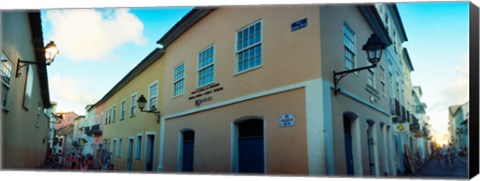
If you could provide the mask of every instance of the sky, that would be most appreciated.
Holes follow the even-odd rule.
[[[162,8],[125,8],[103,9],[54,9],[41,11],[45,44],[54,39],[61,52],[55,59],[54,63],[48,67],[51,100],[58,103],[57,112],[73,111],[80,115],[85,115],[85,105],[95,103],[100,99],[136,65],[155,48],[159,46],[155,42],[189,11],[192,7]],[[406,2],[397,4],[409,41],[403,44],[408,50],[414,69],[411,75],[413,85],[418,85],[422,87],[423,94],[422,101],[427,104],[427,113],[433,128],[441,133],[447,132],[448,114],[448,106],[465,103],[468,99],[468,3],[422,2],[414,3]]]

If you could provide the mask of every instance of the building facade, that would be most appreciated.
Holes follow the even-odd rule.
[[[164,48],[165,73],[164,108],[160,130],[160,169],[166,172],[189,171],[199,172],[236,173],[248,172],[273,174],[282,173],[307,175],[345,175],[372,176],[396,175],[396,160],[387,158],[395,158],[393,130],[390,108],[392,93],[396,85],[387,88],[393,79],[386,76],[388,70],[392,69],[389,63],[399,63],[401,55],[393,56],[392,37],[396,38],[397,47],[401,45],[400,40],[406,41],[406,36],[390,36],[376,6],[336,5],[316,6],[262,7],[225,7],[213,9],[195,8],[158,41]],[[373,32],[377,34],[389,45],[376,69],[351,74],[338,84],[340,90],[335,92],[332,72],[346,70],[370,65],[365,54],[360,49]],[[383,7],[397,10],[394,5]],[[400,21],[398,16],[390,22]],[[398,75],[403,78],[403,68]]]
[[[2,80],[1,96],[2,144],[2,168],[11,169],[32,169],[41,165],[45,161],[48,146],[49,126],[49,121],[50,117],[45,110],[51,107],[47,77],[45,58],[45,52],[43,40],[40,13],[39,11],[3,11],[0,13],[1,25],[1,65],[0,65]],[[27,61],[34,62],[37,64],[31,64],[17,63],[20,61]]]
[[[468,149],[468,129],[469,107],[469,102],[466,102],[466,103],[458,105],[454,105],[449,107],[449,131],[451,138],[449,139],[451,144],[457,149],[457,151]]]
[[[140,111],[137,105],[137,101],[140,96],[145,96],[148,101],[145,110],[150,110],[155,109],[163,112],[162,108],[163,83],[164,62],[159,61],[159,57],[163,55],[163,50],[159,49],[155,49],[110,90],[103,98],[93,105],[91,109],[95,109],[96,115],[99,119],[98,123],[103,124],[102,140],[95,140],[96,143],[102,142],[103,146],[103,150],[102,157],[107,156],[114,165],[114,170],[140,171],[151,172],[157,170],[156,166],[158,162],[159,148],[158,150],[159,120],[154,114],[148,114]]]

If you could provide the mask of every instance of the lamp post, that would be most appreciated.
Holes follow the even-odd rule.
[[[54,60],[56,55],[59,54],[59,50],[57,48],[56,44],[52,41],[50,41],[45,47],[45,55],[46,65],[50,65]],[[24,67],[28,64],[35,64],[39,63],[35,61],[30,61],[22,60],[19,58],[17,62],[16,73],[16,78],[18,78],[21,74],[19,71],[20,69]],[[22,63],[21,65],[19,64]]]
[[[155,109],[157,108],[154,107],[150,110],[144,110],[147,100],[146,99],[142,94],[137,101],[138,105],[139,108],[141,112],[153,113],[156,114],[157,118],[157,122],[159,123],[160,122],[161,112]]]
[[[363,45],[362,50],[366,51],[368,60],[372,65],[364,67],[348,70],[337,72],[333,71],[334,77],[334,92],[336,96],[340,90],[340,88],[338,88],[338,84],[340,80],[349,74],[353,72],[355,72],[376,67],[381,58],[383,50],[386,46],[386,45],[376,34],[372,34],[369,39],[368,39],[366,44]]]

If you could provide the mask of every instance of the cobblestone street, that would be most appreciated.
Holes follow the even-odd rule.
[[[464,156],[460,156],[462,157],[456,157],[454,161],[452,162],[445,162],[445,159],[437,160],[433,159],[427,162],[418,172],[413,175],[413,177],[421,177],[437,179],[441,178],[442,179],[467,179],[468,177],[468,160],[467,162],[468,157]]]

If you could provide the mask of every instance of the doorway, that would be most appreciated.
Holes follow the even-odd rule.
[[[263,120],[261,119],[250,119],[243,121],[237,123],[238,131],[238,172],[243,173],[265,173],[264,143]]]
[[[145,163],[145,170],[148,171],[153,171],[154,151],[154,143],[155,135],[151,134],[147,134],[146,137],[146,146]]]
[[[194,151],[194,131],[185,131],[182,133],[183,141],[182,160],[182,171],[185,172],[191,172],[193,171]]]
[[[133,149],[133,142],[134,142],[133,138],[129,138],[128,141],[128,146],[127,161],[127,171],[131,171],[132,169],[132,165]]]

